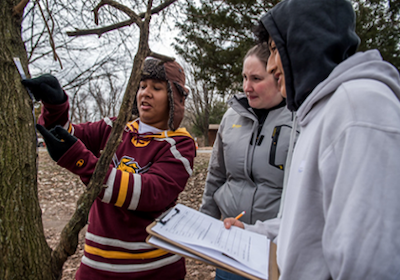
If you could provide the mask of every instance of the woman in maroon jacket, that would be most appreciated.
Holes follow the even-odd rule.
[[[185,87],[185,75],[181,66],[175,62],[164,62],[154,59],[146,59],[139,89],[136,96],[135,105],[139,118],[127,123],[122,136],[122,141],[115,153],[109,167],[105,181],[106,187],[96,199],[90,211],[88,229],[86,235],[84,255],[75,279],[184,279],[186,273],[184,259],[180,257],[152,247],[144,242],[147,235],[145,228],[157,217],[175,203],[180,192],[182,192],[192,171],[195,154],[195,143],[185,128],[178,128],[183,118],[185,101],[188,91]],[[67,96],[62,90],[56,78],[50,75],[44,75],[34,79],[24,80],[23,84],[31,89],[37,100],[42,100],[43,108],[37,127],[45,139],[50,156],[61,166],[80,176],[84,183],[88,184],[97,162],[111,132],[114,118],[106,118],[95,123],[70,124],[68,114],[69,105]]]

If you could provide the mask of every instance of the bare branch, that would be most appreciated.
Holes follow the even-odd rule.
[[[94,35],[98,35],[99,38],[103,33],[105,33],[114,30],[119,29],[126,26],[130,26],[132,24],[136,22],[130,18],[129,20],[125,21],[115,24],[100,28],[83,30],[78,29],[75,31],[69,31],[68,30],[67,35],[71,37],[76,36]]]
[[[95,24],[98,25],[98,12],[101,7],[105,5],[108,5],[113,7],[123,12],[128,15],[131,19],[132,20],[137,24],[141,21],[141,19],[136,13],[126,6],[112,0],[102,0],[95,8],[93,11],[95,16]]]
[[[13,9],[13,16],[17,16],[17,15],[21,17],[22,17],[24,10],[26,6],[29,2],[29,0],[21,0]]]
[[[61,69],[63,68],[61,60],[58,55],[56,51],[55,44],[53,38],[52,32],[51,32],[48,24],[45,18],[45,17],[44,13],[42,9],[39,1],[37,1],[38,6],[42,16],[44,22],[47,29],[49,35],[50,45],[52,49],[53,53],[53,57],[55,61],[59,61],[59,62]],[[49,17],[53,20],[50,13],[49,12]]]
[[[82,30],[78,29],[74,31],[67,31],[67,35],[70,36],[77,36],[94,35],[98,35],[99,37],[104,33],[121,28],[121,27],[128,26],[134,23],[138,24],[135,20],[131,18],[132,19],[115,24],[100,28]],[[177,1],[178,0],[168,0],[150,11],[151,15],[159,13],[161,11],[170,5]],[[141,19],[145,18],[145,13],[141,13],[137,16]],[[109,1],[111,0],[107,0],[105,1]]]
[[[177,1],[178,0],[170,0],[166,1],[155,8],[151,10],[151,15],[159,13],[161,11],[170,5]],[[139,17],[143,18],[145,15],[146,14],[143,13],[139,14]]]

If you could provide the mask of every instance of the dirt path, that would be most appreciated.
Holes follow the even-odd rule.
[[[85,187],[77,176],[62,168],[56,165],[49,156],[45,149],[39,149],[38,189],[39,198],[42,211],[42,217],[46,238],[49,245],[54,248],[58,242],[60,233],[64,226],[72,215],[75,210],[76,201],[83,191]],[[189,180],[184,192],[181,193],[178,202],[189,206],[197,210],[200,206],[210,153],[198,153],[195,162],[194,171],[192,176]],[[197,261],[186,259],[187,271],[186,280],[210,280],[215,278],[215,268]],[[80,232],[79,244],[76,253],[64,264],[62,280],[73,280],[76,271],[79,266],[83,251],[85,228]]]

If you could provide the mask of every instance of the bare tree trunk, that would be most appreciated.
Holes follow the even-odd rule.
[[[149,26],[152,10],[152,0],[148,0],[147,9],[143,20],[131,11],[131,15],[136,21],[136,23],[140,30],[140,39],[137,53],[134,58],[133,66],[117,119],[113,123],[111,134],[97,164],[86,190],[80,197],[77,203],[77,207],[73,215],[64,228],[61,233],[60,242],[52,252],[52,269],[55,280],[62,275],[62,267],[68,257],[75,253],[78,243],[78,235],[80,231],[86,224],[88,216],[91,206],[103,187],[103,183],[110,163],[115,152],[121,140],[122,134],[125,126],[131,116],[136,91],[139,86],[141,74],[145,58],[150,55],[163,60],[173,60],[173,58],[168,57],[154,53],[150,49],[148,45],[149,35]],[[160,5],[164,8],[171,4],[177,0],[169,0]],[[101,2],[98,7],[105,5],[105,2]],[[118,7],[123,8],[123,6]]]
[[[13,57],[19,57],[25,66],[27,61],[25,49],[21,37],[21,19],[19,15],[13,16],[13,9],[19,2],[8,0],[0,2],[0,12],[1,16],[0,27],[0,157],[0,279],[51,279],[50,255],[51,251],[45,240],[37,191],[37,165],[36,140],[32,107],[32,101],[20,82],[21,78],[13,61]]]
[[[203,111],[204,109],[203,124],[203,134],[205,141],[205,146],[209,146],[209,137],[208,133],[209,129],[209,124],[210,112],[211,102],[212,98],[209,98],[209,91],[208,87],[206,83],[204,83],[203,86],[203,96],[204,106]]]

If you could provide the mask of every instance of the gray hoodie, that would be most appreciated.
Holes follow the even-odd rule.
[[[297,110],[298,123],[301,130],[293,155],[278,236],[277,256],[282,280],[295,279],[400,279],[400,202],[400,80],[398,70],[383,60],[376,49],[362,53],[343,55],[354,43],[352,39],[355,33],[349,26],[347,35],[333,33],[343,32],[343,28],[330,28],[329,26],[349,25],[347,17],[354,21],[349,10],[351,6],[345,1],[334,1],[310,0],[282,1],[277,9],[261,20],[275,41],[280,41],[278,48],[280,54],[286,52],[286,63],[295,57],[297,65],[285,64],[291,75],[292,86],[288,94],[288,104],[292,104],[292,110]],[[327,58],[319,52],[313,59],[313,54],[295,52],[291,45],[289,28],[277,20],[284,17],[294,20],[292,25],[299,21],[308,26],[309,36],[326,35],[323,48]],[[245,228],[268,234],[272,239],[280,223],[277,219]],[[312,85],[313,73],[319,74],[327,71],[326,64],[332,57],[337,57],[336,65],[322,81]],[[309,77],[310,87],[298,80],[300,62],[316,65],[316,58],[321,61],[320,67],[303,69],[303,76]],[[317,52],[318,44],[311,40],[303,40],[298,35],[296,45],[313,45]],[[338,48],[347,42],[349,47]],[[326,34],[323,33],[325,21],[326,25]],[[309,11],[311,1],[314,9]],[[286,17],[289,10],[294,12]],[[279,35],[275,29],[280,29]]]
[[[282,274],[282,279],[400,279],[400,220],[398,216],[400,212],[400,107],[400,86],[399,74],[393,66],[382,61],[378,52],[374,50],[354,55],[335,68],[331,75],[311,93],[300,107],[297,114],[302,133],[297,142],[292,161],[278,240],[278,261]]]

